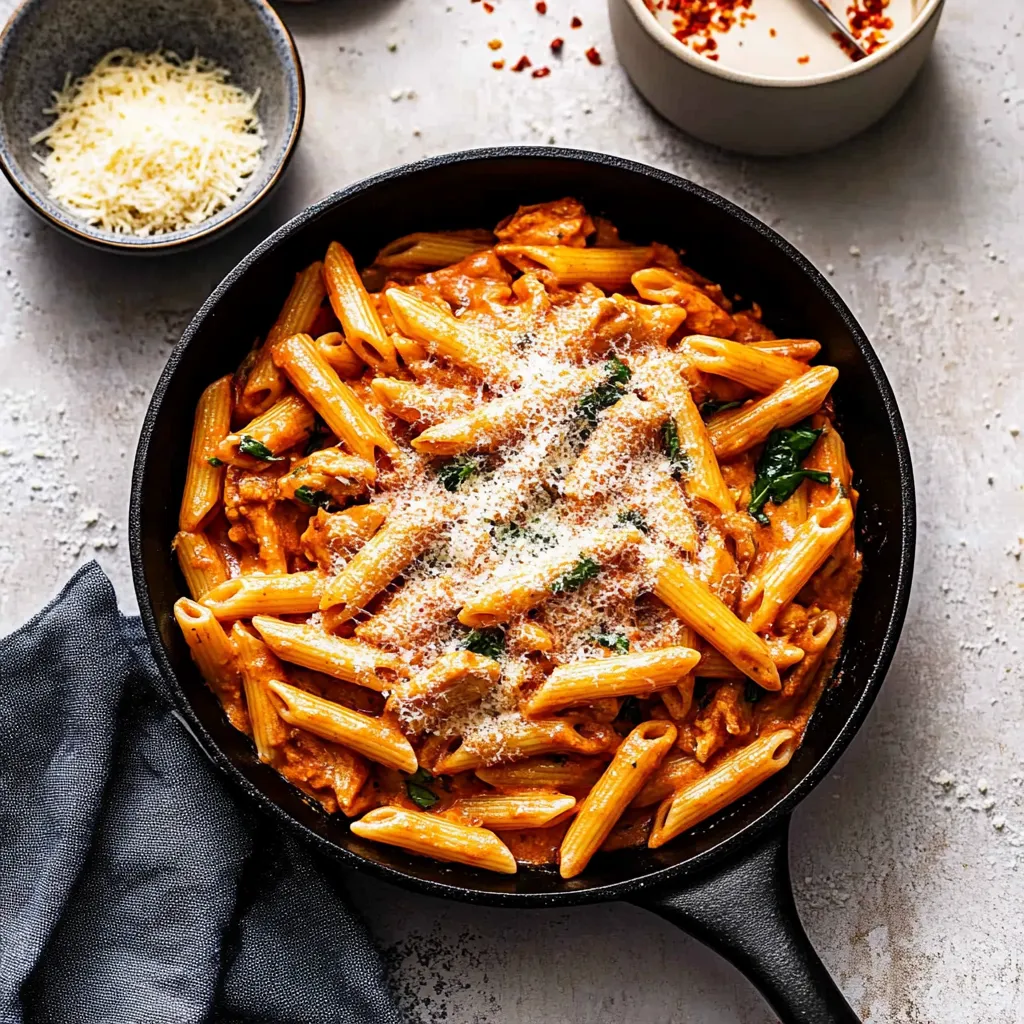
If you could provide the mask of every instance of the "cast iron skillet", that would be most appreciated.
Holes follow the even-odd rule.
[[[192,729],[208,753],[264,809],[321,851],[396,884],[432,895],[504,907],[552,907],[623,898],[653,910],[705,941],[740,968],[756,984],[786,1024],[825,1024],[858,1020],[808,942],[794,907],[787,858],[789,819],[794,808],[829,771],[864,719],[894,654],[910,591],[915,535],[915,498],[908,447],[893,393],[863,332],[827,281],[791,245],[753,217],[711,192],[670,174],[611,156],[557,149],[502,148],[442,156],[376,175],[311,206],[262,243],[228,275],[200,310],[170,356],[145,418],[134,469],[130,523],[133,572],[141,613],[159,665]],[[834,400],[861,496],[856,523],[865,568],[834,677],[791,764],[759,789],[665,848],[600,855],[580,877],[566,882],[551,870],[525,868],[512,878],[429,861],[354,837],[343,818],[328,818],[256,758],[249,740],[231,728],[194,668],[172,616],[172,604],[185,588],[171,553],[194,408],[200,392],[216,376],[231,372],[280,307],[296,269],[319,257],[336,237],[367,263],[382,243],[416,230],[490,226],[519,205],[565,196],[578,196],[590,211],[610,217],[629,241],[659,240],[686,249],[689,263],[727,288],[762,303],[767,321],[780,336],[815,337],[823,344],[822,360],[841,369]]]

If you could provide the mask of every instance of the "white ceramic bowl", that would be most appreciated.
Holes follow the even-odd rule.
[[[756,155],[788,155],[822,149],[849,138],[870,126],[890,109],[909,86],[928,56],[945,0],[924,0],[911,27],[867,58],[821,73],[774,75],[745,72],[701,56],[682,43],[649,11],[643,0],[608,0],[612,31],[620,60],[638,89],[658,112],[688,133],[723,148]]]

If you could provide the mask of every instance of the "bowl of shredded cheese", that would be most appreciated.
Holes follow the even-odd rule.
[[[304,85],[299,57],[287,28],[266,0],[149,0],[141,6],[134,0],[29,0],[16,10],[0,35],[0,169],[33,210],[66,234],[104,249],[138,253],[171,252],[208,240],[252,213],[281,179],[297,142],[304,114]]]

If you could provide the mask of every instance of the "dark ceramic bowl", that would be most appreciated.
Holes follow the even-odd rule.
[[[0,35],[0,167],[15,189],[39,216],[68,235],[106,250],[130,253],[172,252],[200,243],[240,222],[264,200],[281,178],[297,141],[304,115],[304,85],[300,59],[288,30],[267,0],[136,0],[23,0]],[[211,218],[185,230],[149,237],[116,234],[90,225],[52,201],[36,155],[44,155],[45,146],[33,147],[29,140],[52,120],[43,112],[69,72],[73,78],[87,73],[104,54],[120,46],[147,52],[163,46],[185,57],[197,52],[231,71],[231,82],[248,92],[260,89],[258,110],[267,140],[260,165],[236,198]]]

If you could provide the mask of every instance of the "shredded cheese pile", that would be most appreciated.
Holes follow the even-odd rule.
[[[145,54],[122,48],[110,52],[86,75],[72,82],[69,77],[45,112],[56,119],[30,141],[50,147],[41,164],[53,199],[78,217],[113,233],[149,236],[182,230],[208,219],[237,196],[259,164],[266,141],[256,110],[260,91],[250,94],[228,83],[229,71],[198,55],[184,61],[171,52],[161,51]]]

